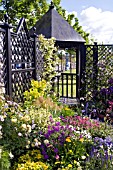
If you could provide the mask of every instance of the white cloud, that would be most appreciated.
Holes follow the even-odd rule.
[[[70,14],[74,14],[76,18],[77,16],[77,12],[75,11],[70,12],[66,11],[66,15],[68,16]]]
[[[83,10],[82,11],[80,15],[79,22],[80,20],[80,25],[82,25],[84,30],[87,32],[89,32],[94,36],[95,40],[97,40],[100,44],[101,42],[106,43],[113,43],[113,12],[109,11],[102,11],[102,9],[93,7],[88,7],[90,8],[86,8]]]

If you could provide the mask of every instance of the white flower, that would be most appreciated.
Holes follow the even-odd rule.
[[[38,138],[37,140],[35,137],[34,142],[38,142]]]
[[[19,131],[18,136],[22,136],[22,132],[21,134]]]
[[[41,144],[41,142],[38,142],[39,147]]]
[[[28,144],[32,143],[28,140],[27,143]]]
[[[24,130],[25,129],[27,128],[26,124],[22,124],[21,126]]]
[[[70,128],[74,131],[75,130],[73,126],[71,125],[69,125],[69,129]]]
[[[38,147],[38,142],[37,143],[36,141],[35,146]]]
[[[0,135],[1,137],[3,133],[0,131]]]
[[[101,146],[99,147],[103,149],[103,145],[99,145]]]
[[[1,131],[2,127],[0,124],[0,129]]]
[[[2,148],[0,148],[0,153],[2,153]]]
[[[1,158],[2,149],[0,147],[0,160]]]
[[[29,125],[27,125],[28,132],[30,133],[31,131],[31,126]]]
[[[33,124],[32,127],[32,129],[34,129],[36,125],[37,124]]]
[[[17,120],[16,118],[12,118],[11,120],[14,124],[15,122],[16,124]]]
[[[15,156],[10,152],[9,155],[11,159]]]
[[[86,159],[86,156],[81,156],[81,157],[83,160]]]
[[[80,163],[79,162],[75,163],[78,165],[76,166],[80,166]]]
[[[80,134],[80,131],[76,131],[76,134]]]
[[[49,144],[49,142],[47,139],[45,140],[44,141],[45,144]]]
[[[0,117],[1,122],[5,121],[4,120],[4,118],[1,114]]]
[[[76,169],[78,170],[82,170],[82,168],[80,166]]]
[[[26,145],[26,149],[29,149],[29,145]]]

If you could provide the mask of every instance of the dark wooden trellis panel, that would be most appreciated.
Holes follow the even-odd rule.
[[[106,44],[104,45],[97,45],[96,43],[93,45],[86,45],[86,73],[85,77],[86,85],[86,96],[89,100],[91,98],[96,91],[102,89],[100,88],[105,88],[107,87],[107,83],[109,78],[113,77],[113,45]]]
[[[6,31],[4,29],[0,29],[0,91],[1,93],[5,93],[5,89],[7,82],[7,75],[6,68],[7,70],[6,61],[6,56],[5,58],[6,49],[4,48],[5,46],[5,40],[4,42],[6,35]]]
[[[20,21],[18,28],[16,33],[10,31],[11,27],[7,24],[7,22],[1,26],[3,28],[1,29],[0,30],[0,46],[1,44],[0,53],[0,63],[2,63],[2,66],[0,74],[1,80],[0,88],[3,84],[5,88],[5,94],[6,94],[11,98],[16,101],[20,102],[23,101],[23,92],[29,89],[30,87],[30,83],[32,79],[38,80],[42,78],[43,63],[43,59],[42,54],[39,49],[39,45],[37,35],[36,37],[35,33],[33,37],[29,37],[28,31],[26,25],[25,20],[23,17]]]

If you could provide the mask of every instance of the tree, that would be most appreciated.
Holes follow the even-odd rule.
[[[18,20],[23,17],[25,18],[27,22],[28,28],[32,27],[36,22],[37,21],[46,13],[49,8],[50,3],[49,5],[47,1],[48,0],[0,0],[0,7],[2,7],[0,11],[0,20],[4,19],[3,18],[3,15],[7,12],[10,18],[9,23],[13,23],[11,24],[16,25],[18,24]],[[69,24],[73,26],[73,27],[86,41],[87,44],[89,41],[89,33],[87,33],[83,30],[82,26],[79,25],[79,20],[75,16],[73,13],[67,15],[67,14],[66,10],[62,8],[60,4],[61,0],[53,0],[54,5],[59,14],[63,16],[65,20],[67,20]]]
[[[3,8],[0,12],[0,19],[4,18],[3,17],[3,14],[7,12],[10,18],[10,21],[13,25],[17,25],[18,19],[19,21],[21,17],[27,18],[26,19],[28,26],[28,27],[33,26],[36,21],[43,15],[45,14],[48,9],[48,5],[49,6],[46,0],[31,0],[33,1],[29,0],[0,0],[0,6],[4,7]]]

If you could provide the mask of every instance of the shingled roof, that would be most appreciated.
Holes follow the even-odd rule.
[[[54,8],[54,6],[52,3],[49,9],[46,14],[42,16],[42,17],[39,21],[38,20],[34,26],[36,28],[35,32],[37,35],[42,34],[47,38],[55,37],[56,41],[61,42],[69,42],[84,43],[85,41],[81,36],[81,35],[76,32],[73,28],[74,27],[70,26],[68,22],[60,15],[58,13]],[[32,34],[33,36],[34,31],[33,27],[32,27],[29,32],[31,36]]]

